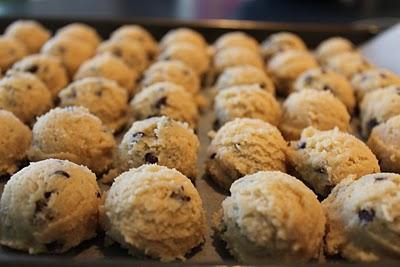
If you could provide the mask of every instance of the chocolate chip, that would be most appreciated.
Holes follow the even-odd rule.
[[[214,120],[212,128],[214,129],[212,130],[217,130],[220,126],[220,122],[217,118],[216,120]]]
[[[44,198],[46,199],[39,199],[35,204],[35,213],[39,213],[43,211],[47,206],[48,201],[51,196],[52,192],[45,192],[44,194]]]
[[[63,176],[67,178],[70,178],[70,174],[65,171],[61,170],[57,170],[59,171],[54,172],[54,175],[58,175]]]
[[[155,57],[155,55],[151,53],[147,54],[147,57],[149,61],[153,61]]]
[[[48,199],[51,197],[52,192],[45,192],[44,195],[45,198]]]
[[[96,192],[96,196],[97,198],[101,198],[101,196],[100,192]]]
[[[216,155],[216,153],[212,153],[210,156],[210,159],[215,159]]]
[[[377,177],[376,176],[375,181],[382,181],[388,179],[385,177]]]
[[[189,202],[191,199],[191,197],[180,193],[178,193],[174,191],[170,194],[170,198],[171,198],[181,201],[185,202]]]
[[[55,241],[45,244],[46,249],[51,253],[59,253],[62,251],[64,244],[62,242],[55,240],[57,241]]]
[[[371,132],[373,128],[379,124],[378,120],[375,118],[373,118],[369,120],[367,124],[367,128],[368,132]]]
[[[375,216],[375,211],[373,209],[367,210],[369,209],[362,209],[358,211],[358,216],[361,222],[369,223],[369,222],[373,221],[373,220]]]
[[[190,72],[187,70],[183,70],[183,74],[185,75],[189,75]]]
[[[146,134],[143,132],[136,132],[132,134],[131,140],[132,142],[136,142]]]
[[[311,84],[314,78],[311,76],[306,76],[304,80],[305,84],[307,84],[307,85]]]
[[[167,60],[171,60],[171,57],[170,56],[166,56],[165,55],[164,60],[169,61]]]
[[[71,98],[76,98],[77,97],[77,93],[75,88],[73,86],[70,90],[70,94],[68,94],[68,97]]]
[[[318,167],[314,169],[314,171],[319,173],[322,174],[326,174],[327,172],[325,168],[323,167]]]
[[[387,77],[387,75],[385,73],[381,73],[379,74],[382,79],[388,78]]]
[[[25,70],[28,72],[32,73],[36,73],[38,71],[39,67],[37,65],[33,65],[29,67]]]
[[[121,49],[117,48],[116,47],[113,51],[113,53],[115,56],[120,57],[122,56],[122,52]]]
[[[302,149],[306,148],[306,142],[302,141],[299,142],[297,147],[299,148],[297,149]]]
[[[266,87],[265,83],[261,83],[259,84],[260,88],[265,89]]]
[[[155,104],[155,107],[158,109],[162,108],[161,107],[166,105],[167,101],[167,97],[165,96],[161,97]]]
[[[333,89],[328,85],[324,85],[322,89],[326,91],[330,91]]]
[[[65,53],[66,50],[64,46],[60,46],[59,45],[58,50],[61,54]]]
[[[158,159],[153,153],[149,152],[150,153],[146,153],[145,156],[145,161],[148,163],[154,164],[158,163]]]
[[[95,93],[96,96],[101,97],[103,95],[103,91],[100,89],[98,90],[96,90]]]

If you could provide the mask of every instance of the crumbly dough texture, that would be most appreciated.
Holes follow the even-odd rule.
[[[348,131],[350,128],[350,116],[344,104],[329,91],[321,91],[308,89],[293,93],[283,102],[283,112],[282,121],[279,128],[286,140],[296,140],[300,138],[302,130],[310,126],[312,126],[320,130],[328,130],[337,127],[342,131]]]
[[[321,64],[325,64],[328,59],[332,57],[341,53],[354,51],[354,45],[349,40],[342,37],[331,37],[321,42],[318,46],[315,51],[315,54],[318,60]]]
[[[12,176],[5,186],[1,199],[0,212],[0,243],[5,246],[28,252],[31,254],[46,253],[56,254],[64,252],[86,240],[95,236],[98,222],[98,208],[101,196],[96,181],[96,176],[87,168],[64,160],[48,159],[30,165]]]
[[[359,53],[354,51],[349,51],[351,52],[346,52],[340,53],[332,57],[328,58],[326,62],[325,67],[337,72],[345,76],[349,79],[358,73],[360,73],[372,68],[372,64],[368,61]]]
[[[220,50],[233,47],[241,47],[249,49],[258,54],[260,54],[260,47],[256,39],[255,39],[251,36],[243,32],[237,31],[234,31],[227,33],[220,36],[215,42],[214,46],[216,50]]]
[[[291,142],[288,152],[288,158],[290,163],[295,169],[303,181],[313,189],[318,195],[327,196],[334,187],[342,180],[346,178],[357,179],[364,175],[381,171],[378,162],[378,161],[366,144],[352,135],[347,133],[341,132],[336,128],[332,130],[322,131],[310,127],[303,130],[300,140]]]
[[[175,43],[183,43],[181,42],[189,43],[198,47],[205,50],[207,49],[207,43],[203,36],[201,34],[194,30],[189,28],[177,28],[172,30],[171,30],[166,34],[163,37],[160,42],[160,46],[162,50],[163,50],[171,45]]]
[[[113,160],[113,154],[115,147],[115,141],[113,136],[102,124],[99,118],[89,113],[88,109],[81,107],[68,107],[66,108],[57,108],[53,109],[44,115],[39,117],[32,130],[33,136],[32,146],[29,155],[29,159],[33,161],[37,161],[50,158],[66,159],[76,163],[84,165],[97,174],[101,174],[109,168]]]
[[[116,179],[106,197],[104,206],[106,235],[128,249],[133,254],[144,254],[162,261],[172,261],[176,259],[184,260],[187,253],[204,242],[206,231],[206,221],[201,198],[190,180],[176,170],[157,165],[144,165],[140,167],[129,171],[122,174]]]
[[[59,93],[60,107],[73,106],[81,106],[86,108],[93,114],[100,118],[104,125],[114,131],[118,131],[127,123],[128,117],[128,94],[125,89],[121,87],[114,81],[99,77],[88,77],[74,82],[69,85]]]
[[[27,50],[24,45],[15,39],[10,37],[4,36],[0,36],[0,68],[3,73],[9,69],[13,64],[27,55]]]
[[[264,64],[260,55],[249,49],[241,47],[231,47],[218,51],[215,55],[213,59],[213,71],[218,75],[222,73],[226,68],[244,65],[248,65],[256,67],[264,71]]]
[[[230,188],[231,196],[226,198],[222,203],[222,217],[219,227],[220,231],[219,235],[226,241],[227,247],[232,255],[241,262],[248,263],[281,262],[304,262],[318,258],[322,243],[326,219],[322,207],[315,194],[296,178],[278,171],[261,171],[254,174],[246,176],[234,182]]]
[[[279,103],[272,94],[264,90],[258,85],[252,84],[254,85],[243,85],[230,87],[219,92],[215,98],[214,107],[215,114],[218,124],[221,126],[227,122],[235,119],[236,118],[250,118],[259,119],[270,123],[275,126],[278,126],[280,122],[282,114],[281,108]]]
[[[364,176],[357,180],[346,179],[339,184],[322,204],[327,216],[327,231],[325,239],[325,250],[328,255],[332,255],[339,254],[343,257],[351,261],[364,262],[376,261],[382,259],[398,259],[400,254],[400,241],[398,237],[400,233],[400,175],[392,173],[377,173]]]
[[[261,50],[264,60],[267,62],[274,56],[279,53],[290,50],[295,50],[306,51],[307,48],[304,42],[298,35],[288,32],[278,32],[280,33],[273,34],[266,38],[261,45]]]
[[[11,175],[15,173],[18,169],[18,163],[26,158],[26,153],[29,149],[31,144],[32,134],[30,129],[25,125],[12,113],[8,111],[4,110],[0,110],[0,176],[5,175]]]
[[[85,42],[94,48],[95,48],[100,44],[101,40],[101,38],[97,32],[96,29],[86,24],[80,23],[71,23],[59,29],[56,33],[57,36],[61,36]]]
[[[270,124],[257,119],[239,118],[225,124],[216,134],[207,150],[206,171],[209,176],[218,184],[223,188],[228,189],[234,181],[246,175],[254,173],[258,171],[273,170],[286,171],[286,143],[277,128]]]

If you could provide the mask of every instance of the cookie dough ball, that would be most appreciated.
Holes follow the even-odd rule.
[[[320,90],[329,91],[342,102],[343,102],[351,114],[355,108],[356,102],[352,86],[350,82],[343,76],[333,71],[320,68],[315,68],[304,72],[299,76],[295,82],[293,87],[295,91],[299,91],[307,89],[313,89]]]
[[[137,25],[124,25],[119,28],[112,33],[110,39],[115,40],[125,40],[131,42],[136,42],[141,45],[145,52],[147,56],[148,61],[152,61],[158,53],[158,48],[157,43],[152,36],[146,29],[141,26]]]
[[[144,73],[141,82],[141,87],[147,87],[156,83],[163,82],[171,82],[182,86],[185,90],[194,95],[199,91],[200,85],[199,77],[196,74],[190,67],[179,61],[173,60],[167,61],[160,61],[150,66]]]
[[[176,259],[185,260],[185,255],[204,242],[206,231],[206,220],[201,198],[190,180],[177,171],[163,166],[147,164],[124,173],[117,177],[106,197],[104,206],[106,226],[106,235],[128,249],[133,254],[140,253],[164,261],[172,261]]]
[[[286,140],[296,140],[300,138],[302,130],[310,126],[320,130],[329,130],[337,127],[342,131],[347,132],[350,128],[350,116],[344,104],[329,91],[307,90],[304,90],[292,93],[285,101],[283,104],[283,114],[282,121],[279,128]]]
[[[114,131],[120,130],[126,123],[128,119],[128,95],[125,89],[121,87],[114,81],[99,77],[89,77],[73,82],[59,93],[60,105],[61,107],[72,106],[81,106],[86,108],[93,114],[100,118],[103,124]]]
[[[226,89],[219,92],[215,99],[214,107],[217,125],[221,126],[228,122],[233,120],[236,118],[250,118],[259,119],[270,123],[275,126],[279,124],[282,114],[281,108],[279,103],[271,93],[265,91],[258,85],[243,85],[239,86],[234,86]]]
[[[57,96],[60,90],[65,87],[68,83],[68,76],[66,70],[59,59],[56,57],[44,54],[35,54],[24,58],[13,65],[12,71],[32,73],[41,80],[42,80],[50,91],[53,97]]]
[[[15,249],[29,252],[30,254],[47,253],[56,254],[64,252],[95,236],[98,222],[98,209],[101,198],[95,175],[87,168],[65,160],[47,159],[30,165],[12,176],[5,186],[1,199],[0,212],[0,244]]]
[[[51,55],[59,58],[64,66],[67,70],[70,78],[72,78],[75,73],[83,62],[84,62],[90,58],[94,55],[94,48],[85,42],[63,36],[59,36],[51,39],[42,47],[41,52],[44,54]]]
[[[208,69],[210,63],[208,55],[204,51],[200,49],[196,46],[189,43],[173,43],[164,49],[162,53],[158,56],[158,60],[164,61],[171,60],[175,60],[180,61],[190,67],[199,75],[204,74]]]
[[[192,95],[185,90],[182,86],[169,82],[159,82],[161,83],[156,83],[144,89],[131,100],[130,105],[133,115],[136,120],[141,120],[152,117],[162,116],[166,116],[179,121],[187,122],[192,128],[196,127],[199,115],[196,104]]]
[[[325,241],[326,245],[325,250],[328,255],[332,255],[339,254],[343,257],[351,261],[364,261],[368,262],[392,258],[393,259],[398,259],[400,255],[400,245],[398,237],[400,225],[400,175],[391,173],[377,173],[364,176],[357,180],[347,179],[341,182],[333,191],[322,203],[324,209],[327,216],[327,233],[325,237]]]
[[[360,112],[361,130],[361,135],[367,139],[372,129],[376,126],[392,117],[400,114],[400,86],[390,86],[379,90],[373,91],[365,96],[362,101],[360,105]]]
[[[300,75],[307,70],[312,69],[318,67],[317,63],[313,56],[309,53],[305,51],[293,50],[289,50],[278,54],[269,61],[267,69],[269,73],[275,84],[278,91],[281,95],[286,95],[290,94],[293,88],[293,84]]]
[[[23,44],[16,40],[16,39],[4,36],[0,36],[0,70],[4,73],[16,62],[21,59],[25,56],[27,55],[27,50]]]
[[[385,122],[374,128],[371,133],[368,140],[368,145],[373,152],[377,157],[379,161],[382,171],[400,173],[400,114],[391,118]]]
[[[264,65],[261,57],[257,54],[250,50],[246,48],[240,47],[232,47],[228,48],[218,51],[215,55],[213,61],[214,72],[218,75],[228,68],[237,66],[246,65],[253,66],[258,68],[264,71]]]
[[[296,178],[278,171],[262,171],[246,176],[234,182],[230,188],[231,196],[226,198],[222,203],[222,218],[219,226],[221,230],[219,234],[226,243],[230,253],[238,260],[245,263],[286,262],[304,262],[318,258],[322,243],[326,221],[322,207],[315,194]]]
[[[286,168],[286,143],[278,129],[274,126],[258,119],[239,118],[225,124],[216,134],[207,150],[206,171],[209,176],[218,184],[227,190],[234,181],[246,175],[267,170],[277,170],[285,172]]]
[[[246,85],[256,84],[266,91],[274,95],[275,93],[275,89],[274,85],[272,81],[264,71],[256,67],[252,66],[248,66],[244,65],[245,66],[241,66],[226,68],[218,78],[216,84],[216,89],[220,90],[231,87],[231,86]]]
[[[381,171],[377,159],[365,143],[348,133],[341,132],[336,128],[332,130],[324,131],[319,131],[311,127],[303,130],[300,140],[291,142],[288,157],[289,161],[304,182],[308,185],[318,194],[322,196],[327,196],[334,187],[342,180],[349,177],[354,180],[364,175]]]
[[[136,82],[139,73],[131,69],[119,58],[111,54],[104,54],[98,55],[85,62],[81,65],[79,69],[74,76],[74,80],[77,80],[88,77],[101,77],[116,81],[119,85],[127,90],[127,92],[131,93],[135,90]]]
[[[355,91],[358,101],[361,101],[366,94],[372,91],[386,87],[392,85],[396,85],[400,86],[400,77],[394,73],[388,70],[379,68],[373,68],[354,75],[351,81]]]
[[[185,123],[178,122],[165,116],[150,118],[145,120],[134,122],[130,129],[125,135],[118,149],[119,154],[120,166],[122,170],[128,170],[132,168],[136,168],[147,163],[156,164],[176,169],[189,178],[194,180],[197,174],[196,165],[197,159],[197,155],[199,148],[199,140],[190,127]]]
[[[298,35],[288,32],[280,32],[275,34],[270,35],[267,39],[265,39],[261,45],[261,51],[264,59],[267,62],[278,53],[283,52],[289,50],[297,50],[306,51],[307,48],[304,42]]]
[[[230,32],[222,35],[215,41],[214,46],[216,50],[220,50],[228,48],[237,47],[241,47],[249,49],[258,54],[260,53],[260,48],[258,43],[256,39],[255,39],[249,35],[243,32],[237,31],[233,31],[235,32]]]
[[[321,42],[318,46],[315,51],[315,54],[318,60],[321,64],[323,64],[330,58],[341,53],[354,51],[354,45],[347,39],[340,37],[331,37]]]
[[[124,61],[126,65],[135,71],[135,72],[140,73],[148,67],[149,61],[146,55],[143,50],[143,47],[139,43],[135,42],[130,42],[126,40],[109,40],[100,44],[97,50],[97,54],[110,53]]]
[[[7,175],[11,175],[17,171],[19,162],[25,159],[26,153],[30,147],[32,137],[31,130],[25,125],[12,113],[8,111],[4,110],[0,110],[0,176]]]
[[[205,51],[207,48],[207,43],[203,36],[198,32],[192,29],[188,28],[178,28],[176,29],[171,30],[166,34],[164,35],[160,42],[160,46],[162,50],[173,44],[178,43],[183,43],[181,42],[189,43]]]
[[[3,79],[0,80],[0,108],[10,111],[20,119],[23,123],[33,123],[36,117],[48,111],[52,105],[52,98],[50,92],[44,83],[35,76],[29,73],[17,72],[8,73]]]
[[[94,28],[86,24],[80,23],[71,23],[61,28],[56,32],[56,36],[61,36],[74,39],[74,40],[78,40],[81,42],[85,42],[85,43],[90,45],[92,48],[96,48],[100,43],[101,42],[101,38],[97,32]]]
[[[360,53],[356,52],[344,52],[327,59],[325,66],[326,67],[343,75],[350,79],[355,75],[364,71],[372,68],[372,64],[365,59]]]
[[[27,49],[28,53],[32,54],[39,52],[42,46],[50,39],[51,33],[42,25],[39,22],[31,20],[17,20],[9,25],[6,29],[4,35],[8,36],[16,39],[23,44],[24,44]]]
[[[95,173],[100,174],[106,171],[112,162],[115,141],[112,134],[105,130],[99,118],[89,113],[88,109],[81,107],[68,107],[66,108],[57,108],[53,109],[44,115],[39,117],[32,130],[33,136],[32,148],[29,154],[30,160],[35,161],[51,158],[67,159],[78,164],[84,165],[91,169]]]

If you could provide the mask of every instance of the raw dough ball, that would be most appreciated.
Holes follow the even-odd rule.
[[[74,40],[79,40],[79,42],[84,42],[94,48],[95,48],[100,44],[101,40],[101,38],[97,32],[94,28],[86,24],[80,23],[71,23],[61,28],[56,32],[56,36],[61,36],[76,39]]]
[[[121,87],[114,81],[99,77],[89,77],[74,82],[60,92],[59,97],[61,107],[72,106],[81,106],[85,107],[93,114],[100,118],[104,125],[113,130],[117,131],[123,127],[126,123],[128,118],[128,95],[125,89]]]
[[[190,93],[194,95],[199,91],[200,85],[199,77],[196,74],[190,67],[179,61],[173,60],[169,61],[160,61],[150,66],[144,73],[142,78],[141,83],[142,88],[147,87],[156,83],[163,82],[171,82],[180,85]]]
[[[122,170],[128,170],[131,168],[136,168],[147,163],[156,164],[176,169],[194,181],[197,174],[196,165],[197,159],[197,155],[199,148],[199,141],[192,129],[185,123],[181,123],[164,116],[151,118],[145,120],[134,122],[131,128],[124,136],[118,150],[119,152],[120,166]]]
[[[286,140],[296,140],[300,138],[302,130],[310,126],[312,126],[320,130],[329,130],[337,127],[342,131],[348,131],[350,128],[350,116],[343,103],[328,91],[309,90],[311,89],[292,93],[283,104],[283,114],[282,121],[279,127]]]
[[[99,174],[107,170],[112,162],[115,141],[112,134],[105,130],[100,120],[95,116],[89,113],[88,109],[81,107],[69,107],[65,108],[57,108],[53,109],[44,115],[39,117],[33,128],[33,138],[32,147],[29,156],[30,160],[35,161],[51,158],[67,159],[78,164],[81,164],[86,166],[96,173]]]
[[[293,89],[296,91],[300,91],[306,89],[312,89],[329,91],[342,102],[347,108],[350,113],[352,113],[356,104],[356,102],[352,86],[348,80],[343,76],[333,71],[320,68],[315,68],[304,72],[299,76],[294,84]]]
[[[386,121],[392,117],[400,114],[400,86],[390,86],[379,90],[373,91],[365,96],[362,101],[360,105],[360,110],[361,132],[363,136],[367,139],[372,129],[379,124]]]
[[[184,260],[186,255],[194,248],[202,244],[205,240],[206,228],[206,220],[201,199],[198,192],[189,179],[176,170],[157,165],[143,165],[140,167],[129,171],[122,174],[116,179],[106,197],[104,206],[106,235],[119,243],[133,254],[141,253],[164,261],[172,261],[176,259]]]
[[[135,72],[140,73],[146,69],[149,64],[149,60],[144,52],[143,48],[139,43],[135,42],[131,42],[127,40],[121,39],[123,40],[113,40],[111,39],[100,44],[97,50],[97,54],[110,53],[119,58],[123,60],[127,66],[134,70]]]
[[[234,31],[222,35],[216,40],[214,46],[216,50],[220,50],[235,47],[241,47],[249,49],[258,54],[260,53],[260,48],[258,42],[254,38],[247,34],[243,32],[238,31]]]
[[[138,76],[137,72],[131,69],[119,58],[111,54],[107,53],[107,54],[98,55],[83,63],[75,75],[74,80],[81,79],[87,77],[101,77],[116,81],[120,86],[124,88],[131,94],[134,90]]]
[[[275,34],[270,35],[267,39],[265,39],[261,45],[261,49],[263,57],[267,63],[272,58],[277,54],[285,51],[292,50],[297,50],[306,51],[307,47],[303,41],[298,35],[288,32],[280,32]]]
[[[30,147],[32,137],[31,130],[25,125],[12,113],[8,111],[4,110],[0,110],[0,176],[6,175],[10,175],[17,171],[19,162],[25,159],[26,153]]]
[[[110,39],[115,40],[125,40],[131,42],[136,42],[141,45],[145,52],[147,56],[148,61],[152,61],[158,53],[158,48],[157,43],[152,36],[146,29],[141,26],[137,25],[125,25],[120,27],[112,33]]]
[[[222,218],[219,226],[221,230],[220,235],[227,243],[227,247],[232,255],[241,262],[248,263],[282,262],[306,262],[314,258],[318,258],[322,243],[326,221],[322,207],[315,194],[296,178],[278,171],[262,171],[246,176],[234,182],[230,188],[231,196],[226,198],[222,203]]]
[[[70,78],[72,78],[82,63],[91,58],[94,54],[94,48],[85,42],[63,36],[59,36],[51,39],[42,47],[41,52],[45,54],[51,55],[59,58],[62,62],[64,66],[67,70]]]
[[[354,47],[352,43],[347,39],[340,37],[331,37],[321,42],[318,46],[315,51],[315,54],[318,60],[321,64],[323,64],[330,58],[341,53],[354,51]]]
[[[158,60],[175,60],[180,61],[190,67],[199,75],[204,74],[208,69],[210,63],[208,55],[204,53],[204,51],[200,49],[196,46],[189,43],[185,43],[174,43],[165,48],[162,53],[158,56]]]
[[[226,68],[244,65],[248,65],[256,67],[264,71],[264,65],[261,56],[246,48],[240,47],[232,47],[228,48],[218,51],[215,55],[213,61],[214,72],[218,75],[223,72]]]
[[[239,118],[225,124],[216,134],[207,150],[206,171],[214,181],[227,190],[234,181],[246,175],[265,170],[273,170],[286,171],[286,143],[279,131],[276,127],[268,123],[257,119]]]
[[[381,171],[380,170],[377,159],[365,143],[348,133],[341,132],[336,128],[332,130],[324,131],[319,131],[314,128],[310,127],[303,130],[300,140],[291,142],[288,157],[290,162],[305,183],[309,185],[316,193],[322,196],[327,196],[333,188],[342,180],[349,177],[355,180],[364,175]]]
[[[68,78],[66,70],[59,59],[55,57],[49,55],[43,54],[34,54],[36,55],[31,55],[19,61],[12,66],[12,71],[23,72],[28,72],[33,74],[44,82],[51,93],[53,97],[57,96],[58,92],[68,84]]]
[[[159,116],[167,116],[173,119],[189,123],[191,127],[196,127],[198,119],[198,111],[192,95],[187,92],[182,86],[169,82],[160,82],[145,88],[132,99],[130,103],[130,106],[133,112],[133,115],[136,120],[141,120],[152,117]]]
[[[25,123],[33,123],[37,116],[38,116],[48,111],[52,105],[52,100],[50,92],[44,83],[35,76],[29,73],[19,72],[9,72],[4,78],[0,80],[0,108],[13,112],[19,119]]]
[[[265,71],[260,69],[253,66],[249,66],[243,65],[245,66],[241,66],[226,68],[223,72],[218,78],[216,85],[216,89],[221,90],[232,86],[243,85],[247,85],[256,84],[268,92],[274,95],[275,93],[275,89],[274,85],[272,81],[265,72]]]
[[[268,64],[268,71],[276,86],[279,94],[286,95],[290,94],[293,88],[293,84],[298,77],[304,72],[310,69],[318,67],[317,63],[313,56],[309,53],[305,51],[299,50],[289,50],[278,54],[271,59]]]
[[[393,172],[400,173],[400,114],[391,118],[385,122],[374,128],[371,133],[368,140],[368,145],[377,157],[379,161],[382,171],[389,172]]]
[[[31,254],[46,253],[58,254],[64,252],[86,240],[95,236],[98,222],[98,209],[101,198],[95,175],[88,169],[65,160],[47,159],[30,165],[12,176],[5,186],[1,199],[0,212],[0,243],[11,248],[27,251]]]
[[[354,76],[351,82],[354,88],[358,101],[361,101],[366,94],[372,91],[386,87],[392,85],[396,85],[400,86],[400,77],[394,73],[388,70],[384,69],[377,68],[373,68],[354,75]]]
[[[215,99],[214,108],[218,126],[223,126],[226,122],[234,120],[236,118],[250,118],[259,119],[270,123],[275,126],[279,124],[282,114],[281,108],[279,103],[272,94],[264,90],[258,85],[243,85],[230,87],[219,92]]]
[[[347,52],[341,53],[332,57],[328,58],[326,62],[326,67],[343,75],[350,79],[355,75],[364,71],[372,68],[371,63],[366,60],[360,53],[351,51],[353,52]]]
[[[18,41],[16,39],[4,36],[0,36],[0,69],[3,73],[7,72],[5,71],[10,68],[13,64],[27,55],[27,51],[24,45]]]
[[[207,43],[203,36],[201,34],[194,30],[187,28],[178,28],[176,29],[171,30],[166,34],[164,35],[160,42],[160,46],[162,50],[175,43],[183,43],[181,42],[189,43],[196,46],[205,51],[207,48]]]
[[[50,38],[51,34],[45,27],[36,21],[30,20],[17,20],[9,25],[6,29],[4,35],[15,38],[25,46],[30,54],[39,52],[44,43],[46,43]]]
[[[400,175],[389,173],[377,173],[364,176],[355,181],[351,179],[346,179],[339,184],[322,204],[327,216],[327,233],[325,238],[327,254],[331,255],[338,254],[351,261],[376,261],[380,259],[398,259],[400,255],[400,243],[399,239],[400,219]]]

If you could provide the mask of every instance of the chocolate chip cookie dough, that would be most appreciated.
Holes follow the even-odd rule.
[[[82,23],[71,23],[61,28],[56,32],[56,36],[60,36],[74,39],[79,41],[88,44],[94,49],[100,44],[101,40],[101,38],[97,32],[95,28],[94,28],[89,25]]]
[[[340,37],[331,37],[321,42],[316,49],[315,52],[316,57],[320,63],[324,65],[328,59],[333,57],[341,53],[354,51],[354,45],[347,39]]]
[[[161,50],[163,50],[169,46],[176,43],[189,43],[196,46],[200,49],[206,51],[207,47],[207,43],[203,36],[201,34],[194,30],[189,28],[177,28],[172,30],[171,30],[164,35],[160,42],[160,46]]]
[[[349,51],[351,52],[346,52],[340,53],[332,57],[328,58],[326,62],[325,67],[337,72],[345,76],[350,79],[355,75],[362,72],[372,68],[372,64],[368,61],[359,53],[354,51]]]
[[[27,50],[24,45],[15,39],[10,37],[4,36],[0,36],[0,70],[4,73],[16,62],[21,59],[25,56],[27,55]]]
[[[223,72],[226,68],[244,65],[248,65],[256,67],[264,71],[264,65],[261,56],[253,51],[246,48],[240,47],[231,47],[218,51],[215,55],[213,59],[213,70],[217,76]]]
[[[295,50],[306,51],[307,48],[304,42],[298,35],[288,32],[278,32],[280,33],[273,34],[266,38],[261,45],[261,49],[264,60],[267,62],[274,56],[279,53],[290,50]]]
[[[255,39],[251,36],[243,32],[237,31],[233,31],[228,33],[227,33],[220,36],[215,42],[213,46],[217,51],[220,50],[235,47],[239,47],[246,48],[252,51],[257,54],[260,54],[260,47],[256,39]]]

